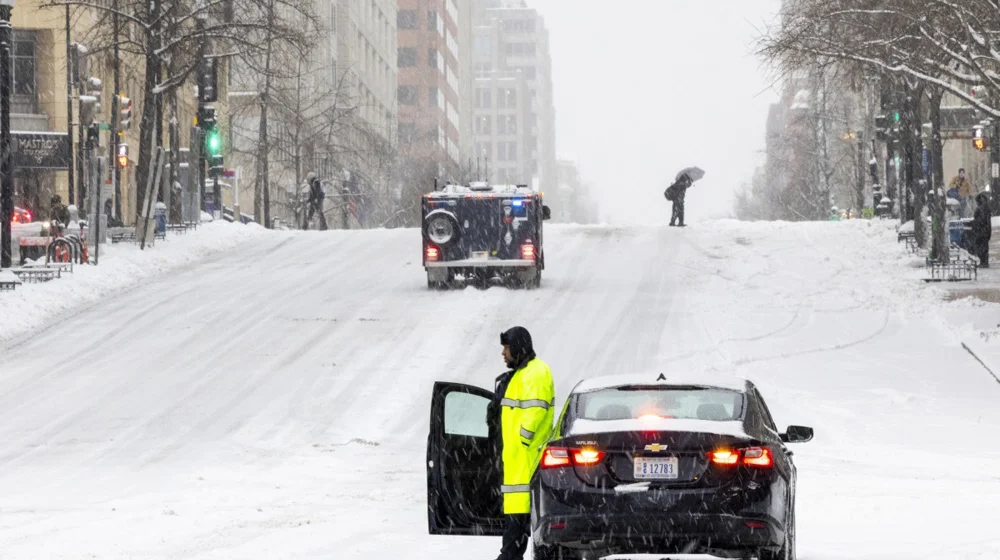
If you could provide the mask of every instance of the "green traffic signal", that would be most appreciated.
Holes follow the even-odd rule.
[[[211,154],[216,155],[221,151],[221,136],[218,129],[213,129],[208,132],[206,139],[206,145],[207,149]]]
[[[893,119],[895,122],[899,122],[900,120],[900,114],[897,110],[893,115]]]

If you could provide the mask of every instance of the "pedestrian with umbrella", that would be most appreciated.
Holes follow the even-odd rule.
[[[664,193],[666,199],[672,202],[672,214],[670,222],[670,227],[685,227],[684,219],[685,211],[685,198],[687,189],[691,187],[695,181],[699,180],[706,174],[703,170],[697,167],[690,167],[682,170],[678,173],[673,184],[668,187]]]

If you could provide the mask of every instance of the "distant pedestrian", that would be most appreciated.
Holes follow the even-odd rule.
[[[672,202],[672,213],[669,225],[672,226],[685,227],[684,219],[685,215],[685,198],[687,189],[693,185],[693,182],[687,174],[684,174],[667,188],[664,194],[667,200]]]
[[[990,205],[989,195],[986,193],[980,193],[976,198],[977,207],[972,221],[970,234],[971,238],[971,252],[979,259],[979,263],[980,268],[989,268],[989,246],[992,231]]]
[[[57,194],[52,196],[51,201],[49,218],[50,222],[58,222],[64,226],[69,223],[70,218],[67,206],[62,204],[60,195]]]
[[[965,168],[961,168],[958,172],[958,176],[954,177],[949,186],[949,190],[957,190],[958,198],[960,205],[960,214],[962,218],[967,218],[969,213],[969,206],[976,194],[971,183],[967,177]]]
[[[309,190],[308,199],[308,211],[303,223],[303,230],[308,229],[308,225],[313,218],[314,214],[318,213],[320,222],[320,230],[327,230],[328,226],[326,220],[324,210],[325,191],[323,189],[321,180],[317,177],[315,173],[311,172],[307,176],[307,181]]]

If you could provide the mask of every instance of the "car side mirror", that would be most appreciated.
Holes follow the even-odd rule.
[[[813,439],[814,431],[811,427],[797,426],[789,426],[784,434],[780,434],[780,437],[783,442],[790,443],[807,442]]]
[[[542,210],[542,214],[543,220],[547,220],[551,219],[551,211],[550,209],[547,205],[543,205]]]

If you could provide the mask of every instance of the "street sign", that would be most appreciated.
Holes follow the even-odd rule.
[[[223,177],[231,178],[236,177],[237,174],[235,169],[224,169],[223,173]]]
[[[1000,163],[993,163],[992,166],[992,177],[995,178],[1000,178]]]

